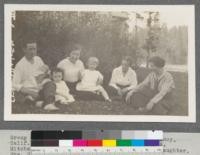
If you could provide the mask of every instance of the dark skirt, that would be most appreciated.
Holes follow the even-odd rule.
[[[96,94],[92,92],[86,91],[77,91],[76,89],[76,85],[77,85],[79,81],[77,82],[72,82],[74,83],[70,82],[66,82],[67,85],[70,91],[70,95],[71,93],[75,98],[77,100],[101,100],[103,99],[101,95]]]
[[[70,94],[75,95],[76,95],[77,91],[76,90],[76,86],[79,81],[77,82],[66,82],[67,87],[68,86],[70,93]]]
[[[89,91],[76,91],[76,99],[81,100],[92,101],[93,100],[102,101],[103,100],[103,96],[101,94],[97,94]]]
[[[47,82],[46,85],[45,83],[42,89],[38,94],[39,95],[35,98],[34,96],[33,98],[34,100],[35,101],[30,101],[26,99],[26,96],[29,94],[24,94],[20,92],[14,92],[15,98],[15,102],[18,103],[25,103],[27,100],[27,102],[31,102],[35,103],[33,102],[39,100],[40,100],[44,101],[44,105],[46,104],[53,103],[55,102],[56,86],[54,82],[50,81],[51,82]]]

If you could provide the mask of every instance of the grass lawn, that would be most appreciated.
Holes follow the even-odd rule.
[[[49,112],[44,110],[40,108],[35,107],[35,105],[26,103],[27,104],[17,103],[13,103],[12,108],[12,112],[16,114],[69,114],[81,114],[112,115],[138,115],[142,114],[135,110],[131,104],[124,103],[123,101],[112,101],[112,103],[108,103],[101,101],[83,101],[77,100],[77,101],[68,105],[57,105],[60,109],[60,110],[53,112]],[[176,72],[172,72],[172,74],[174,78],[176,87],[174,93],[174,99],[175,105],[170,115],[177,115],[179,116],[188,114],[188,87],[187,80],[188,82],[188,77],[187,73]],[[149,72],[146,68],[141,68],[136,71],[138,76],[138,81],[140,82],[147,76]]]

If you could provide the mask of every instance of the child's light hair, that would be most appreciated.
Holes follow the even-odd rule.
[[[96,57],[89,57],[88,62],[88,63],[91,62],[95,62],[98,67],[99,63],[99,59]]]
[[[44,65],[40,67],[39,68],[35,73],[34,76],[38,76],[42,74],[49,74],[50,71],[48,66],[46,65]]]

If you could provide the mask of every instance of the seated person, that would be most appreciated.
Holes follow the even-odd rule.
[[[174,81],[172,75],[168,72],[164,70],[165,62],[165,60],[157,56],[154,57],[153,57],[149,60],[149,64],[152,70],[152,72],[147,76],[145,80],[136,87],[131,90],[127,95],[126,97],[126,101],[132,103],[138,110],[152,114],[167,115],[170,111],[173,103],[172,98],[172,94],[174,87],[175,89]]]
[[[13,89],[16,103],[26,103],[26,101],[29,101],[28,103],[33,103],[31,102],[30,101],[35,101],[39,96],[39,92],[41,89],[44,93],[44,98],[45,104],[51,104],[55,102],[54,98],[56,89],[54,83],[50,81],[45,84],[42,88],[39,88],[36,80],[35,79],[35,74],[43,65],[44,67],[44,63],[42,60],[38,55],[37,57],[37,45],[34,41],[32,42],[27,42],[24,47],[23,49],[24,53],[24,57],[21,58],[21,59],[16,65],[14,69],[14,73],[12,81]],[[56,110],[55,106],[50,108],[47,109],[49,110]]]
[[[80,92],[87,92],[92,95],[94,94],[103,96],[103,97],[105,100],[110,102],[111,101],[107,93],[103,87],[101,85],[103,82],[103,75],[98,71],[95,69],[97,68],[99,64],[99,60],[95,57],[90,57],[87,63],[88,69],[86,69],[80,73],[81,78],[81,82],[78,83],[76,87],[77,91]],[[89,94],[88,96],[90,96]]]
[[[111,78],[109,85],[109,92],[110,92],[112,96],[117,96],[117,95],[121,97],[126,95],[127,93],[128,92],[137,85],[137,77],[135,71],[130,67],[131,65],[131,58],[127,56],[122,59],[121,66],[118,67],[113,70]]]
[[[57,68],[61,69],[63,72],[63,79],[66,83],[70,90],[70,93],[74,95],[76,94],[76,86],[79,81],[80,83],[80,80],[79,73],[84,70],[84,66],[83,62],[79,59],[81,54],[82,48],[78,45],[77,44],[73,46],[70,52],[70,53],[69,57],[66,57],[57,64]],[[66,51],[64,52],[68,53],[68,51]]]
[[[69,95],[69,90],[66,84],[62,79],[63,78],[63,74],[62,70],[61,70],[57,68],[51,71],[51,77],[46,75],[50,72],[48,66],[44,66],[40,68],[40,71],[39,69],[37,73],[36,71],[36,80],[38,84],[38,87],[41,89],[39,93],[39,98],[36,105],[39,107],[40,107],[44,104],[43,99],[44,95],[42,94],[44,93],[41,88],[43,88],[46,83],[50,81],[52,81],[54,82],[56,87],[55,102],[58,102],[62,104],[67,104],[75,101],[72,95],[70,93]],[[54,103],[50,105],[46,105],[44,108],[44,109],[48,109],[48,107],[52,107],[57,108]],[[45,73],[47,74],[44,74]]]
[[[52,79],[56,85],[56,92],[55,101],[60,103],[63,104],[67,104],[75,101],[73,96],[69,93],[69,89],[66,84],[64,80],[63,82],[63,73],[61,69],[55,68],[57,69],[52,70]]]

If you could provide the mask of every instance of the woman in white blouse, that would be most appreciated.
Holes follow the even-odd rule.
[[[112,96],[117,96],[117,95],[121,97],[125,96],[129,91],[137,85],[137,77],[135,71],[130,67],[132,63],[131,58],[127,56],[122,59],[121,65],[113,70],[111,78],[109,85],[109,92],[110,92]]]
[[[79,82],[80,78],[80,73],[83,69],[84,71],[84,66],[83,62],[79,59],[80,57],[81,51],[81,47],[79,45],[75,45],[71,51],[69,57],[67,57],[59,62],[57,66],[59,68],[63,71],[64,75],[64,79],[63,79],[66,83],[70,90],[70,93],[75,94],[76,90],[76,84]]]

